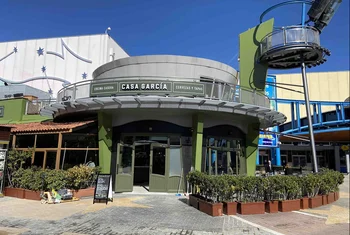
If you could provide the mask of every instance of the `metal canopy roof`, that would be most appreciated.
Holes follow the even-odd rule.
[[[259,118],[262,128],[279,125],[286,121],[286,116],[278,112],[265,107],[258,106],[234,102],[226,102],[218,100],[213,100],[202,98],[172,97],[153,96],[120,96],[116,97],[81,98],[74,100],[51,104],[41,109],[40,114],[43,115],[55,117],[68,113],[85,111],[123,109],[185,109],[196,110],[204,112],[221,112],[242,115],[246,115]]]

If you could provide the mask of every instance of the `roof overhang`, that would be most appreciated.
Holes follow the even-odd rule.
[[[203,112],[219,112],[236,114],[241,115],[246,115],[259,118],[262,128],[279,125],[286,121],[286,116],[274,110],[265,107],[235,102],[224,102],[220,100],[213,100],[202,98],[174,97],[154,96],[120,96],[116,97],[103,97],[85,98],[57,103],[51,104],[41,109],[40,113],[43,115],[54,117],[69,113],[85,111],[111,110],[116,109],[184,109],[197,110]]]

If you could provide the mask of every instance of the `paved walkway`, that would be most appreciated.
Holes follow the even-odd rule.
[[[234,216],[210,217],[187,205],[187,197],[177,197],[173,195],[150,195],[116,194],[114,202],[106,204],[102,203],[92,204],[92,199],[86,199],[76,202],[48,205],[43,205],[36,201],[17,199],[8,197],[0,198],[0,235],[17,234],[57,234],[72,235],[129,234],[151,235],[155,234],[204,235],[255,234],[340,234],[349,234],[349,177],[347,176],[345,182],[342,186],[341,198],[333,204],[315,209],[298,212],[243,216]]]

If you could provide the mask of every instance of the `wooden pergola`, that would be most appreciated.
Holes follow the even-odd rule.
[[[33,151],[31,162],[33,164],[34,162],[35,152],[44,152],[44,157],[42,167],[45,168],[47,159],[47,152],[56,152],[55,169],[60,169],[60,164],[62,145],[63,134],[72,133],[78,130],[94,125],[97,121],[84,121],[80,122],[60,123],[51,122],[41,122],[18,124],[9,124],[5,126],[11,127],[11,133],[13,137],[12,142],[12,149],[24,151],[28,151],[28,148],[21,148],[17,147],[16,142],[17,137],[21,135],[34,135],[34,146],[35,151]],[[52,148],[41,148],[36,147],[37,143],[38,136],[45,134],[58,134],[58,139],[56,147]],[[86,148],[63,148],[66,150],[86,150]],[[99,148],[89,148],[89,150],[99,150]]]

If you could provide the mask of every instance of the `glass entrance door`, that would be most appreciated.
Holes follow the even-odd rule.
[[[168,152],[167,145],[163,144],[151,144],[150,165],[149,170],[150,174],[149,183],[149,190],[153,192],[163,192],[167,191],[167,175],[168,169],[167,158]]]
[[[117,160],[115,186],[115,191],[118,192],[131,192],[133,189],[133,178],[134,156],[134,150],[132,145],[128,145],[119,143],[117,146]]]

